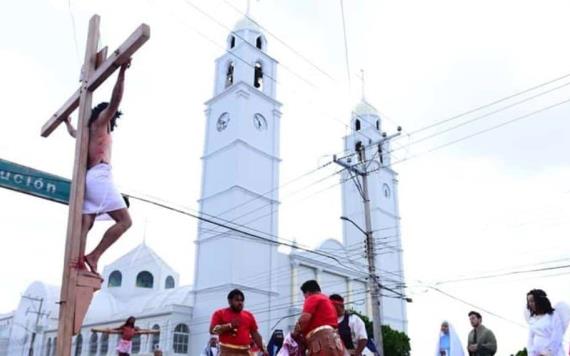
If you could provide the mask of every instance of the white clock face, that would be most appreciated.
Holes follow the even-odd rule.
[[[222,131],[226,129],[228,125],[230,120],[230,116],[229,113],[225,112],[221,114],[217,122],[217,131],[221,132]]]
[[[267,121],[264,116],[258,113],[256,113],[253,119],[254,127],[259,130],[266,130],[268,126],[267,123]]]

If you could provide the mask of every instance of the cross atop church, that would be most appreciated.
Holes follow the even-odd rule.
[[[245,17],[249,18],[250,17],[251,1],[252,0],[246,0],[246,6]],[[256,0],[258,1],[260,0]]]
[[[363,100],[365,100],[365,76],[364,69],[362,69],[360,70],[361,74],[360,78],[361,80],[361,95]]]

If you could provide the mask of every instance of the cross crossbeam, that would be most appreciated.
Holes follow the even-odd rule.
[[[96,90],[107,78],[111,76],[120,65],[131,57],[150,37],[150,27],[145,24],[141,24],[119,48],[117,48],[109,58],[105,59],[107,50],[107,46],[97,54],[96,64],[98,64],[95,71],[89,78],[83,88],[92,92]],[[79,107],[79,101],[82,87],[80,88],[67,100],[61,108],[57,111],[52,116],[43,126],[41,130],[41,136],[47,137],[74,111]],[[103,58],[102,62],[100,58]]]

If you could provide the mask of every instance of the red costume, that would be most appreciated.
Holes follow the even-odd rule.
[[[338,325],[337,315],[334,306],[327,296],[321,293],[317,293],[311,295],[306,298],[304,303],[303,312],[312,315],[308,324],[302,332],[306,339],[307,343],[308,356],[344,356],[344,348],[341,340],[336,330]]]
[[[222,350],[221,355],[249,355],[249,351],[251,340],[251,336],[252,332],[256,332],[258,328],[255,318],[250,312],[244,310],[237,312],[230,308],[226,308],[215,311],[211,320],[210,329],[220,326],[230,324],[233,322],[238,326],[231,331],[222,333],[219,336],[220,345]]]

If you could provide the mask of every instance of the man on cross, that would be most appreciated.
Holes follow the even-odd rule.
[[[116,126],[116,121],[122,114],[118,109],[122,99],[124,88],[125,70],[130,67],[131,59],[121,65],[117,79],[110,102],[102,102],[92,109],[88,124],[89,134],[89,140],[88,155],[84,202],[82,212],[81,238],[82,244],[81,251],[84,251],[87,234],[92,227],[97,216],[107,214],[116,222],[104,234],[102,239],[93,251],[82,258],[77,264],[83,268],[86,264],[92,272],[97,273],[97,264],[102,254],[126,232],[132,224],[131,218],[128,212],[126,202],[114,185],[111,172],[111,160],[112,132]],[[76,137],[77,131],[71,124],[69,116],[65,121],[69,133],[72,137]]]

